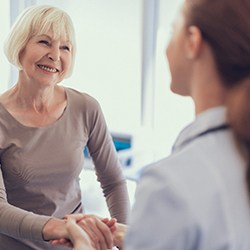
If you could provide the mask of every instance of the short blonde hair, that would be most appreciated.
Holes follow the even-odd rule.
[[[20,53],[23,51],[31,37],[35,35],[44,34],[50,31],[52,31],[54,37],[59,39],[62,34],[66,34],[67,38],[72,45],[72,64],[70,69],[66,77],[68,77],[72,74],[75,58],[76,45],[74,27],[72,21],[70,17],[67,13],[60,9],[49,5],[35,5],[25,10],[21,13],[12,27],[8,37],[5,43],[4,50],[5,54],[8,59],[10,63],[16,66],[20,69],[23,69],[20,60]]]

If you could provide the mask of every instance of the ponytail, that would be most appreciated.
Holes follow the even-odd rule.
[[[230,92],[228,100],[228,119],[236,137],[240,144],[240,148],[246,158],[247,166],[246,176],[249,193],[250,195],[250,78],[248,78],[241,83],[235,86]]]
[[[250,28],[249,9],[250,11],[250,1],[242,0],[222,0],[218,1],[214,0],[190,0],[185,3],[184,13],[187,26],[196,26],[201,30],[203,38],[209,45],[213,53],[217,69],[225,88],[229,90],[228,107],[228,121],[234,132],[236,138],[241,150],[245,157],[247,165],[247,180],[250,198],[250,42],[250,32],[247,32]]]

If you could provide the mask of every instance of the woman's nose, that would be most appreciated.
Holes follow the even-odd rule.
[[[48,55],[49,59],[53,61],[58,61],[60,58],[60,49],[58,48],[51,48],[51,49]]]

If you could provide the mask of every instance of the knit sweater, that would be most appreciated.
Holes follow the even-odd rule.
[[[67,99],[67,106],[62,115],[56,122],[45,127],[28,127],[18,122],[0,103],[0,159],[1,163],[0,170],[0,234],[1,250],[10,249],[20,250],[37,249],[65,249],[52,247],[49,243],[43,241],[42,230],[47,221],[52,217],[62,218],[66,214],[83,212],[84,208],[81,202],[82,198],[79,177],[83,167],[84,159],[83,149],[87,146],[95,167],[97,178],[101,185],[111,216],[117,218],[121,223],[126,221],[129,203],[126,184],[118,158],[100,106],[94,98],[88,95],[69,88],[65,88]]]

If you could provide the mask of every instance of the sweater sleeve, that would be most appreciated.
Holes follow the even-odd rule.
[[[111,216],[117,218],[118,222],[126,223],[130,207],[128,193],[125,178],[122,171],[121,165],[110,134],[107,127],[101,108],[98,102],[94,101],[93,105],[94,107],[92,111],[91,118],[88,125],[89,127],[89,139],[87,144],[89,151],[94,163],[97,176],[102,188],[108,207]]]
[[[51,217],[45,216],[37,215],[31,212],[26,211],[16,207],[8,203],[4,184],[2,172],[0,167],[0,222],[1,220],[0,227],[0,233],[16,238],[20,238],[38,240],[43,240],[42,230],[44,226]]]

